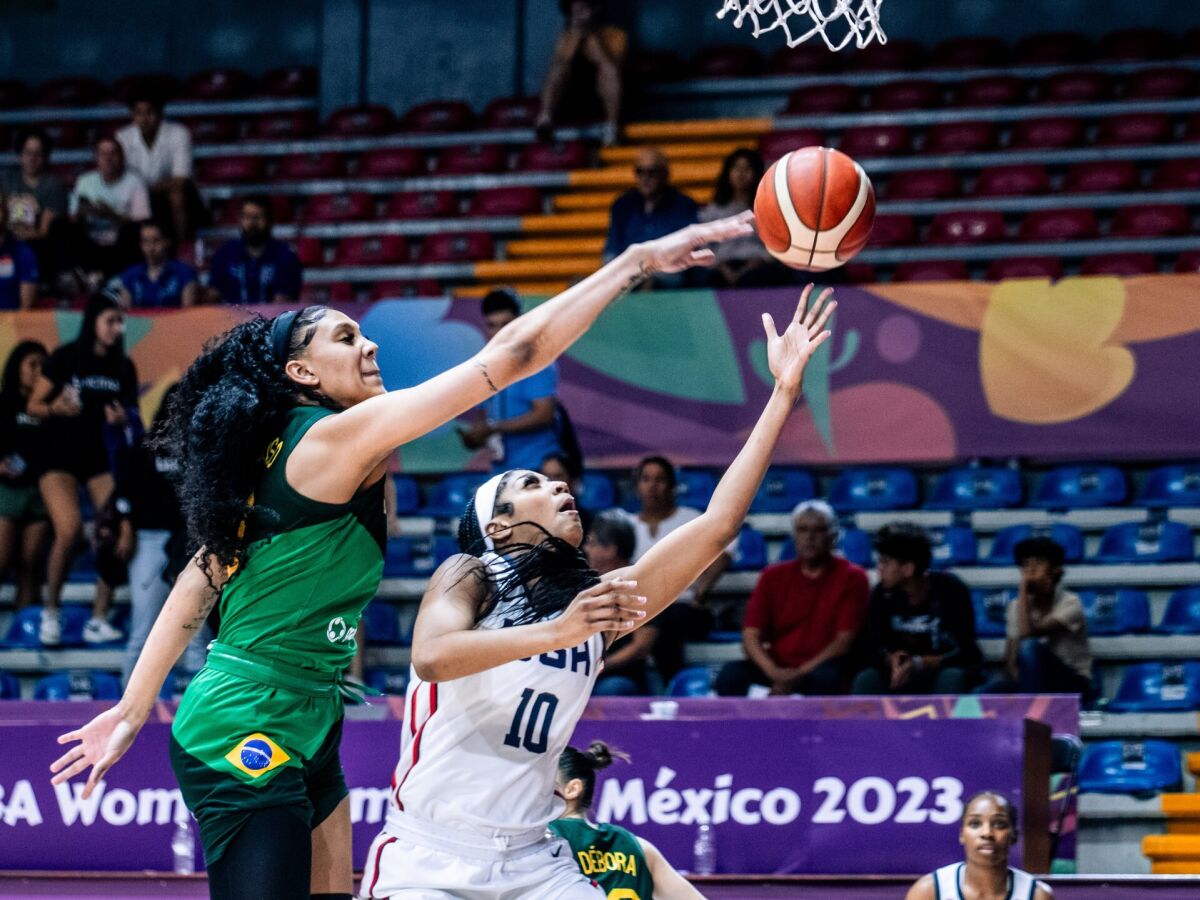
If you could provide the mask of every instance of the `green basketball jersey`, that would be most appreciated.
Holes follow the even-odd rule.
[[[550,830],[568,842],[583,874],[597,882],[606,892],[608,900],[650,900],[653,896],[653,881],[638,839],[625,828],[607,823],[595,824],[580,818],[562,818],[549,823]]]

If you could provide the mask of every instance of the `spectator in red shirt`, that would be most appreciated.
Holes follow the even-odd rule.
[[[832,553],[840,530],[834,511],[826,502],[814,500],[799,504],[793,511],[793,533],[796,550],[796,560],[769,566],[762,573],[749,600],[744,620],[743,643],[747,659],[726,664],[718,676],[716,690],[722,696],[744,696],[753,684],[770,686],[772,694],[836,694],[844,691],[846,657],[864,620],[869,598],[869,585],[865,570]]]

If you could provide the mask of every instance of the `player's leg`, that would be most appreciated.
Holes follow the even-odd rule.
[[[349,797],[344,796],[333,812],[315,827],[311,833],[312,858],[311,897],[329,900],[350,900],[353,890],[351,847],[352,836]]]
[[[293,900],[309,896],[312,862],[308,848],[310,837],[308,823],[290,807],[270,807],[252,812],[219,857],[207,867],[211,900],[235,900],[253,895],[257,900]]]

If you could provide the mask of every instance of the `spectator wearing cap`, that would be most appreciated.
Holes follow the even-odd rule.
[[[242,201],[240,217],[240,236],[222,245],[214,255],[209,268],[209,288],[214,300],[228,304],[243,305],[295,302],[299,297],[302,285],[302,268],[299,258],[286,244],[273,238],[273,209],[268,197],[261,195],[248,196]]]
[[[878,563],[878,582],[871,596],[861,650],[863,667],[853,681],[853,694],[961,694],[968,690],[982,660],[976,640],[973,609],[968,589],[960,579],[950,573],[931,572],[932,546],[926,531],[912,523],[900,522],[884,526],[876,536],[875,547]]]
[[[848,655],[864,622],[870,594],[867,572],[833,552],[840,530],[834,510],[825,501],[813,500],[799,504],[791,513],[796,559],[766,567],[760,575],[746,609],[743,631],[744,660],[725,664],[717,678],[716,689],[721,696],[745,696],[752,685],[768,686],[774,695],[798,693],[824,695],[844,693],[846,687]]]
[[[148,190],[141,178],[126,168],[122,147],[113,137],[102,137],[96,142],[94,152],[96,167],[78,177],[69,201],[70,214],[77,226],[75,258],[86,271],[92,284],[98,286],[101,276],[110,277],[135,263],[138,259],[136,224],[150,218],[151,210]]]
[[[68,208],[68,193],[62,181],[48,168],[52,147],[51,139],[41,129],[33,129],[21,134],[16,143],[19,166],[0,175],[0,189],[7,199],[8,225],[13,235],[30,246],[36,255],[42,277],[50,283],[65,265],[66,237],[62,232]]]
[[[611,206],[609,229],[604,249],[604,261],[613,259],[631,245],[658,238],[697,222],[698,211],[696,202],[671,185],[669,164],[665,155],[659,149],[647,148],[639,152],[634,167],[636,186],[622,194]],[[662,287],[680,286],[684,283],[682,275],[656,276],[655,285]]]
[[[146,85],[139,85],[130,97],[129,105],[132,122],[116,132],[116,138],[122,147],[128,167],[146,183],[150,190],[155,216],[160,222],[170,222],[175,240],[186,240],[193,237],[193,223],[188,210],[199,202],[194,200],[192,143],[190,133],[184,125],[164,119],[164,104],[160,95]]]
[[[159,224],[151,220],[141,223],[139,234],[143,262],[126,270],[119,276],[116,287],[124,305],[145,308],[188,307],[195,304],[199,289],[196,271],[190,266],[170,256],[168,240]]]
[[[539,470],[546,456],[564,453],[556,425],[558,408],[557,392],[558,380],[558,365],[553,363],[541,371],[494,394],[477,413],[471,425],[459,428],[460,437],[467,448],[473,450],[486,447],[491,453],[493,472],[511,469]],[[520,315],[521,309],[516,293],[509,288],[492,290],[484,296],[481,306],[485,335],[489,341],[504,327]]]
[[[17,239],[7,226],[8,206],[0,194],[0,308],[5,310],[30,309],[36,300],[39,275],[37,259],[33,249],[23,241]]]
[[[1065,553],[1062,546],[1049,537],[1031,537],[1019,542],[1013,551],[1020,573],[1018,596],[1006,609],[1006,657],[1004,674],[980,688],[980,693],[1077,693],[1088,699],[1093,695],[1091,652],[1089,648],[1085,612],[1080,597],[1062,586]]]

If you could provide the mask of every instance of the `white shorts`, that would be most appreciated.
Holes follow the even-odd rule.
[[[543,830],[494,841],[489,846],[434,824],[404,816],[400,822],[393,816],[369,848],[359,895],[370,900],[604,900],[604,891],[581,873],[568,844]]]

